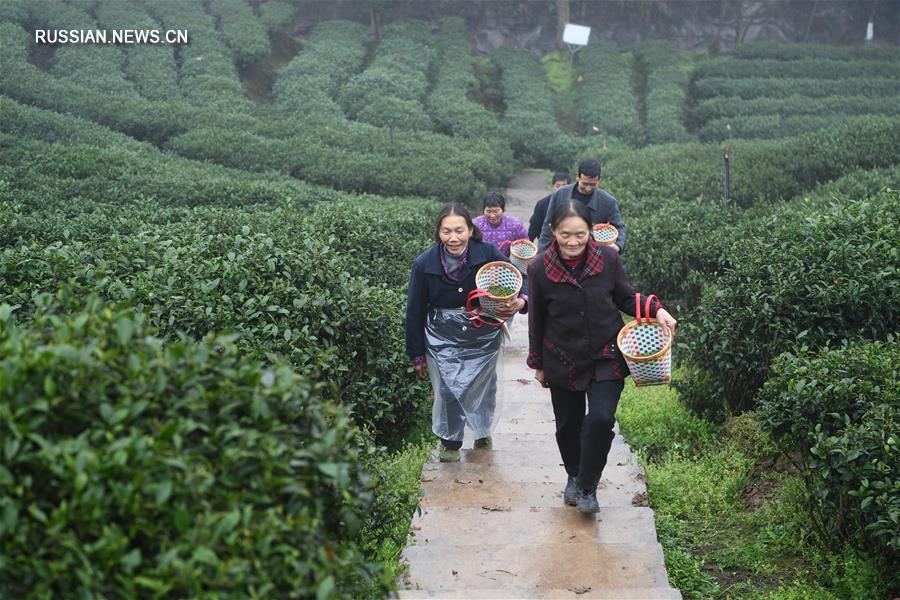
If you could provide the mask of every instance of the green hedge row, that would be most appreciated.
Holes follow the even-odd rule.
[[[900,246],[895,226],[900,218],[900,192],[889,190],[868,198],[838,197],[826,204],[816,200],[792,202],[756,219],[745,219],[745,226],[734,233],[734,238],[758,242],[731,245],[727,261],[730,267],[704,294],[700,305],[686,326],[688,362],[707,373],[706,381],[686,384],[681,388],[690,405],[716,412],[740,412],[754,407],[756,393],[770,373],[771,363],[777,355],[805,347],[815,349],[847,339],[860,338],[878,340],[896,331],[899,282],[895,263]],[[708,406],[708,402],[724,402],[719,406]]]
[[[719,149],[709,144],[681,144],[627,151],[615,149],[604,162],[604,187],[617,197],[629,230],[630,243],[623,257],[631,278],[637,287],[655,292],[667,302],[685,308],[696,307],[705,284],[724,272],[729,265],[728,250],[733,243],[747,244],[748,234],[740,229],[745,219],[763,220],[771,210],[771,204],[788,200],[796,195],[813,190],[818,183],[838,179],[850,171],[880,167],[884,169],[860,180],[848,179],[821,193],[825,199],[834,194],[868,195],[891,185],[900,186],[900,182],[888,176],[897,160],[891,148],[900,143],[900,122],[863,120],[830,131],[781,140],[736,142],[732,147],[732,198],[737,207],[754,210],[748,213],[722,206],[722,157]]]
[[[710,142],[738,139],[751,139],[789,137],[809,132],[827,131],[847,122],[847,117],[843,115],[787,115],[772,114],[766,115],[737,116],[710,120],[698,130],[698,136],[701,141]]]
[[[779,202],[811,189],[819,183],[836,179],[851,170],[892,166],[896,161],[895,149],[900,143],[900,117],[858,117],[850,119],[831,130],[806,134],[781,140],[738,140],[729,144],[731,155],[731,199],[737,206],[746,207],[761,203]],[[613,149],[604,163],[604,184],[619,200],[626,201],[632,198],[637,207],[649,210],[654,200],[666,198],[720,200],[723,195],[722,175],[723,167],[722,148],[712,144],[678,144],[637,150]]]
[[[731,58],[757,60],[764,59],[790,61],[806,59],[859,61],[864,60],[888,61],[895,60],[900,60],[900,52],[895,46],[881,45],[869,45],[854,47],[841,47],[822,44],[786,44],[770,42],[751,42],[737,45],[729,54]]]
[[[592,43],[581,50],[576,56],[576,68],[582,80],[577,90],[576,107],[576,116],[582,132],[586,135],[598,132],[614,136],[634,146],[644,145],[644,138],[637,107],[637,100],[632,89],[632,61],[631,56],[620,54],[615,47],[607,43]]]
[[[137,96],[134,85],[123,74],[124,58],[122,51],[117,46],[97,44],[66,44],[57,46],[49,71],[56,77],[64,81],[76,82],[89,89],[102,93],[125,97]],[[32,28],[59,30],[68,30],[75,29],[85,31],[98,29],[98,23],[90,14],[76,6],[58,3],[47,0],[38,0],[28,3],[29,16],[28,21]]]
[[[699,81],[705,78],[722,78],[745,79],[758,78],[781,79],[801,79],[811,77],[820,80],[838,80],[850,78],[881,78],[898,79],[897,60],[870,61],[866,60],[842,61],[817,58],[809,58],[787,61],[771,59],[741,60],[732,60],[728,58],[717,58],[697,63],[692,76]]]
[[[409,367],[402,340],[402,282],[412,258],[427,246],[428,222],[419,211],[401,229],[418,231],[417,237],[375,252],[369,234],[373,227],[392,228],[393,219],[372,217],[381,203],[357,201],[366,210],[336,204],[311,213],[286,206],[246,211],[218,206],[179,213],[186,220],[142,226],[138,232],[101,236],[93,233],[93,221],[104,232],[106,220],[117,221],[116,206],[102,206],[69,225],[69,235],[56,242],[19,242],[0,254],[0,279],[3,283],[2,302],[27,305],[36,292],[52,292],[65,283],[77,297],[96,294],[108,302],[133,304],[168,338],[184,333],[197,340],[211,332],[230,331],[240,334],[240,346],[260,358],[270,354],[290,361],[299,372],[334,384],[324,393],[350,407],[357,424],[374,429],[379,443],[397,443],[421,418],[422,390],[409,384]],[[157,208],[147,200],[141,206],[149,212]],[[319,229],[316,218],[330,224]]]
[[[466,33],[465,21],[460,17],[445,17],[440,22],[441,29],[435,40],[436,55],[433,82],[426,104],[438,131],[449,135],[469,138],[492,147],[492,151],[504,172],[511,172],[513,165],[512,151],[497,116],[480,104],[469,99],[468,95],[478,89],[479,83],[474,73]]]
[[[179,47],[179,85],[189,102],[198,107],[236,113],[252,110],[252,105],[245,95],[232,59],[232,53],[226,45],[221,42],[212,17],[206,14],[201,3],[189,2],[145,3],[146,10],[168,30],[188,29],[191,43]]]
[[[764,115],[796,116],[801,115],[821,116],[840,115],[858,116],[871,114],[880,115],[900,115],[900,106],[894,97],[838,96],[817,98],[795,95],[784,98],[761,97],[750,99],[731,97],[710,98],[701,102],[691,109],[690,121],[698,127],[716,119],[754,117]]]
[[[433,125],[423,105],[428,87],[428,74],[434,55],[429,24],[422,21],[402,20],[385,27],[383,36],[378,43],[374,60],[363,72],[352,77],[344,86],[340,94],[340,101],[349,117],[375,126],[420,131],[432,131]]]
[[[231,49],[234,62],[239,67],[245,68],[251,66],[272,51],[266,28],[254,14],[250,5],[242,0],[209,0],[208,5],[210,14],[216,18],[221,36],[225,44]]]
[[[273,32],[286,29],[293,23],[294,17],[297,7],[293,4],[285,0],[265,0],[259,4],[259,19],[268,32]]]
[[[691,141],[692,137],[684,128],[683,117],[690,71],[692,65],[690,53],[680,51],[674,43],[653,41],[638,44],[634,50],[635,64],[639,74],[645,82],[645,107],[646,111],[645,132],[648,144],[678,143]]]
[[[301,115],[313,120],[335,119],[343,121],[344,113],[336,98],[340,86],[361,69],[365,63],[367,51],[366,46],[369,36],[367,29],[360,24],[347,21],[326,21],[317,25],[299,53],[280,71],[273,87],[273,96],[278,107],[296,115]]]
[[[178,85],[177,66],[173,47],[166,45],[132,44],[119,47],[124,57],[123,71],[141,96],[154,100],[170,100],[181,99],[182,95]],[[114,1],[97,4],[95,11],[98,23],[107,30],[120,29],[141,29],[146,30],[159,29],[159,24],[150,16],[142,5],[135,2]]]
[[[574,160],[582,143],[574,136],[562,132],[556,120],[553,93],[546,78],[546,73],[537,58],[526,50],[501,47],[491,55],[491,59],[500,69],[503,100],[506,107],[502,122],[516,157],[523,163],[558,169],[567,169]]]
[[[694,104],[706,99],[724,96],[734,96],[745,99],[765,97],[776,98],[785,98],[798,95],[813,98],[821,98],[835,96],[863,96],[875,98],[896,97],[900,92],[900,79],[884,77],[855,77],[839,80],[826,80],[810,78],[794,79],[774,79],[763,77],[758,78],[734,79],[714,77],[692,80],[689,90],[689,96]]]
[[[29,324],[17,324],[11,305],[0,303],[0,432],[3,460],[0,469],[0,593],[5,597],[152,597],[212,595],[255,597],[329,597],[337,587],[351,593],[354,579],[366,581],[372,573],[353,541],[372,499],[367,478],[358,468],[359,445],[342,409],[321,399],[319,390],[284,366],[267,367],[243,357],[228,337],[198,342],[159,340],[139,312],[105,306],[93,299],[74,301],[69,290],[61,290],[57,301],[51,294],[38,295]]]
[[[846,343],[814,352],[781,355],[773,363],[770,376],[759,395],[760,422],[781,441],[786,452],[800,458],[815,520],[826,540],[832,540],[835,533],[842,540],[854,543],[882,560],[886,572],[895,578],[900,561],[900,481],[896,459],[900,452],[900,352],[896,338],[889,336],[885,342],[864,342]]]

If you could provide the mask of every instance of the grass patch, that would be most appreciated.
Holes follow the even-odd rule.
[[[575,102],[576,98],[575,87],[576,72],[569,51],[558,50],[545,55],[540,60],[546,73],[549,84],[554,93],[556,117],[561,128],[567,132],[577,133],[577,125],[575,115]]]
[[[858,555],[848,549],[829,549],[825,540],[816,539],[807,517],[805,488],[799,475],[785,466],[768,436],[759,429],[753,413],[731,418],[720,427],[697,416],[684,406],[673,389],[667,387],[637,388],[629,383],[622,395],[617,415],[624,437],[634,449],[646,471],[650,506],[654,509],[659,540],[663,546],[670,584],[680,590],[686,599],[805,600],[815,598],[867,599],[891,597],[872,559]]]
[[[401,554],[406,545],[412,516],[418,505],[421,494],[421,475],[424,462],[428,460],[434,447],[434,442],[423,434],[396,452],[384,454],[374,459],[369,468],[376,474],[375,503],[370,518],[362,528],[360,543],[370,561],[380,565],[384,570],[383,579],[373,585],[373,590],[379,598],[397,589],[397,582],[407,568],[400,561]]]

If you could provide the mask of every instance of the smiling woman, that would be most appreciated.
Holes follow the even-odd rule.
[[[496,414],[497,379],[496,368],[503,337],[501,327],[479,327],[471,322],[465,308],[469,294],[476,289],[476,274],[481,267],[492,261],[508,261],[494,245],[482,241],[482,234],[463,205],[447,204],[438,217],[435,229],[435,244],[419,256],[412,265],[406,309],[406,350],[420,379],[430,377],[434,393],[431,430],[442,440],[441,462],[458,462],[466,424],[472,429],[476,437],[475,448],[492,449],[491,434]],[[494,314],[504,320],[526,309],[527,289],[524,284],[518,295],[491,309]]]
[[[490,243],[503,250],[508,247],[508,242],[528,238],[528,231],[522,222],[514,217],[504,214],[506,205],[505,198],[497,192],[487,192],[483,198],[483,215],[476,218],[473,222],[481,231],[485,241]],[[508,248],[504,251],[508,254]]]

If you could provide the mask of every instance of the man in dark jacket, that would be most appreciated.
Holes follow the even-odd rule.
[[[614,245],[620,253],[624,251],[626,236],[625,227],[615,198],[611,195],[598,187],[601,173],[600,163],[595,160],[585,160],[579,165],[575,184],[566,185],[561,187],[550,196],[547,211],[538,241],[538,248],[541,252],[548,247],[553,238],[550,228],[549,220],[556,206],[571,200],[579,200],[590,209],[592,225],[600,223],[611,223],[618,231],[618,236]]]
[[[548,195],[538,201],[535,205],[533,214],[530,219],[528,230],[528,238],[535,241],[540,235],[543,224],[546,219],[551,195]],[[554,192],[564,185],[572,184],[571,178],[568,173],[562,171],[554,173],[551,184]]]

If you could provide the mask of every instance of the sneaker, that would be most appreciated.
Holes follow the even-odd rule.
[[[442,447],[440,452],[439,457],[440,462],[460,462],[460,453],[458,449],[449,449],[445,447]]]
[[[579,496],[579,488],[576,481],[576,478],[572,476],[568,476],[567,483],[564,492],[564,504],[570,506],[574,506],[577,504],[577,500]]]
[[[489,436],[483,438],[477,439],[474,443],[474,449],[481,449],[492,450],[492,438]]]
[[[599,504],[596,495],[596,487],[592,490],[588,490],[580,489],[576,503],[576,507],[579,512],[586,513],[595,513],[599,512]]]

